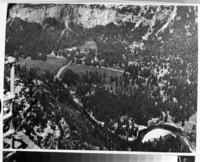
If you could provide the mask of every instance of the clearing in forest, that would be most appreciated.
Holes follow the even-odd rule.
[[[46,70],[50,71],[54,73],[57,73],[60,68],[66,64],[66,59],[54,57],[47,56],[47,60],[46,61],[38,60],[33,60],[29,57],[25,58],[27,59],[22,58],[21,57],[17,63],[18,64],[22,66],[25,66],[25,63],[27,67],[32,68],[38,68],[42,71],[46,71]]]

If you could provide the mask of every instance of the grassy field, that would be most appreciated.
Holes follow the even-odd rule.
[[[122,74],[121,72],[115,71],[108,69],[104,69],[97,67],[89,66],[85,65],[81,65],[74,63],[71,64],[67,67],[66,67],[61,76],[62,77],[66,70],[71,70],[75,73],[79,75],[80,74],[86,73],[88,71],[94,71],[92,72],[96,71],[103,74],[106,73],[106,76],[109,77],[112,75],[113,77],[116,76],[121,76]]]
[[[47,60],[46,61],[38,60],[31,60],[31,58],[29,57],[25,58],[27,59],[20,58],[18,62],[16,63],[19,64],[22,66],[24,66],[26,62],[26,66],[32,68],[40,68],[42,72],[43,71],[44,71],[48,70],[54,73],[57,73],[60,68],[66,63],[66,59],[59,58],[47,56]]]

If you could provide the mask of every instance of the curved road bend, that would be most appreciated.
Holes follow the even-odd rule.
[[[58,73],[56,74],[55,78],[56,80],[56,78],[59,79],[61,74],[62,74],[63,70],[71,64],[71,60],[67,65],[65,65],[59,69]]]

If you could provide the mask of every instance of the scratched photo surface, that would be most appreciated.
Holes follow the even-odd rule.
[[[9,4],[8,9],[6,27],[3,113],[3,148],[39,149],[80,150],[126,151],[169,152],[196,152],[197,97],[198,41],[198,7],[190,5],[174,5],[114,4],[24,4]]]

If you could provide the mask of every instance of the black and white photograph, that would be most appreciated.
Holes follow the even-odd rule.
[[[64,3],[60,4],[54,3],[49,4],[43,3],[20,3],[16,4],[8,4],[6,25],[5,44],[4,78],[3,99],[3,149],[38,149],[71,150],[128,151],[157,152],[196,153],[197,104],[198,50],[198,6],[192,5],[163,5],[155,4],[99,3]]]

